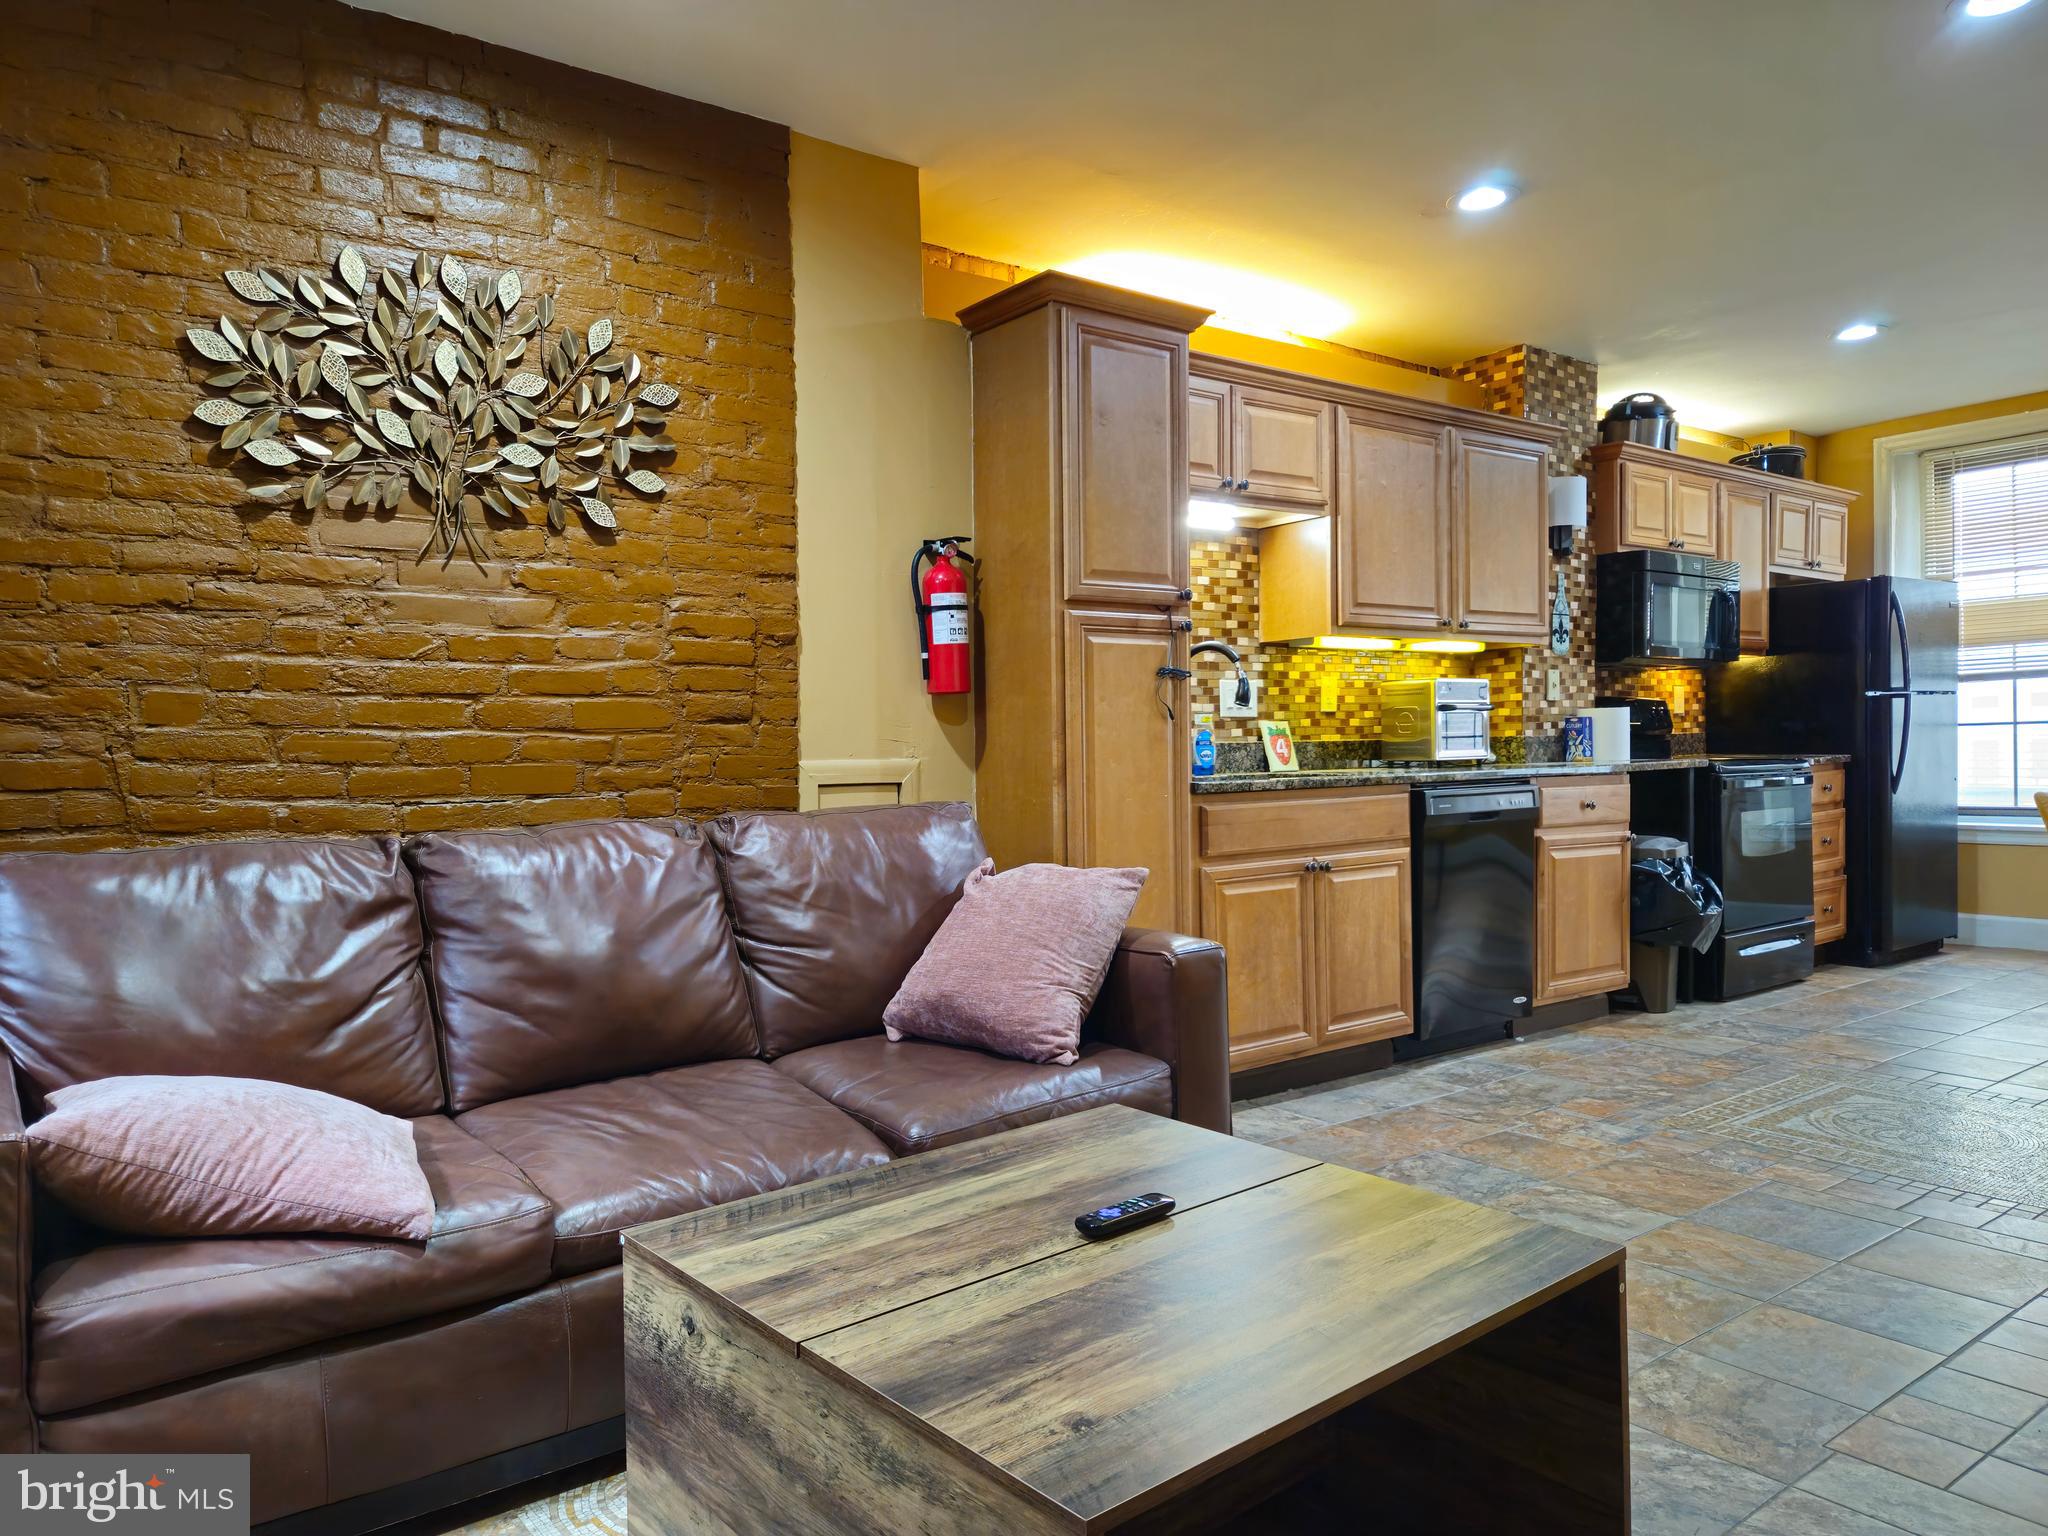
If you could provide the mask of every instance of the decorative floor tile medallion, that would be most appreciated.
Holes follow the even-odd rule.
[[[1671,1119],[1673,1130],[1708,1132],[1777,1153],[1811,1157],[2024,1204],[2048,1202],[2048,1110],[2014,1101],[1956,1095],[1939,1086],[1890,1081],[1874,1076],[1802,1071]]]

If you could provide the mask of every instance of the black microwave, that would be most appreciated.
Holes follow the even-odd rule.
[[[1740,570],[1736,564],[1696,555],[1660,550],[1636,550],[1602,555],[1597,559],[1596,652],[1599,663],[1647,665],[1733,661],[1740,653]]]

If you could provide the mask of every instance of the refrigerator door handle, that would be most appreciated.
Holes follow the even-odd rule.
[[[1902,674],[1898,686],[1905,690],[1912,690],[1912,674],[1910,648],[1902,607],[1895,589],[1889,595],[1890,622],[1897,634]]]
[[[1891,793],[1897,794],[1902,782],[1906,767],[1912,720],[1912,695],[1907,692],[1904,696],[1904,711],[1895,762],[1891,769],[1890,780]]]

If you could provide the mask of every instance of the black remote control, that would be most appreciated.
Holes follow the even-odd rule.
[[[1087,1212],[1075,1219],[1075,1228],[1085,1240],[1106,1239],[1169,1216],[1175,1208],[1174,1199],[1157,1192],[1131,1198]]]

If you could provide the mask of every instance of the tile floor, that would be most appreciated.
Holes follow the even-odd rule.
[[[1238,1105],[1237,1133],[1628,1245],[1637,1536],[2048,1536],[2048,1064],[2048,955],[1963,948],[1886,971],[1829,967],[1804,984],[1729,1005],[1690,1005],[1664,1016],[1631,1014]]]

